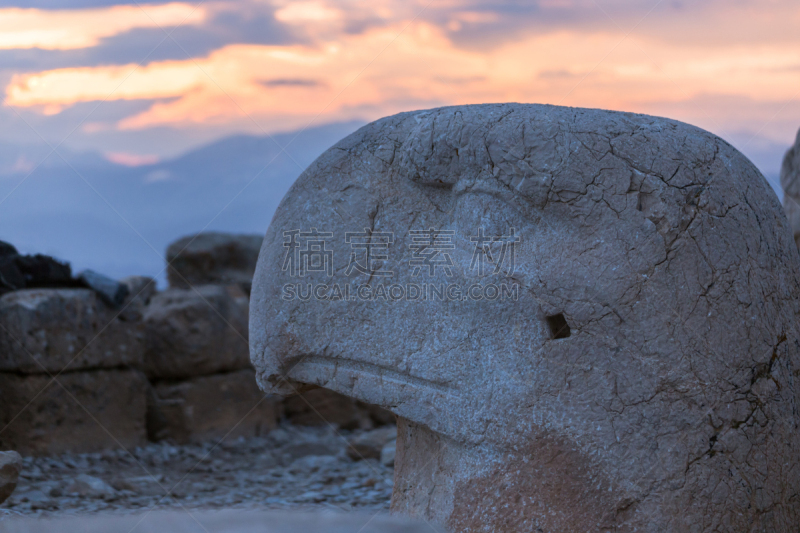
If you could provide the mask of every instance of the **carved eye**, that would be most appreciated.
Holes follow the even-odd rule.
[[[562,312],[555,315],[547,316],[546,320],[549,327],[551,339],[561,339],[570,337],[571,333],[571,329]]]

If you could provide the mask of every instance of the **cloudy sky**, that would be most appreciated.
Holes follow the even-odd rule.
[[[112,161],[133,165],[163,160],[206,142],[237,132],[271,133],[348,120],[371,120],[400,111],[454,104],[512,101],[626,110],[670,117],[706,128],[739,146],[769,176],[777,173],[781,154],[795,137],[800,121],[800,3],[794,0],[370,0],[255,0],[149,3],[74,0],[66,10],[57,0],[31,0],[23,2],[0,2],[0,80],[5,96],[0,112],[0,141],[19,143],[46,141],[76,150],[96,150]]]

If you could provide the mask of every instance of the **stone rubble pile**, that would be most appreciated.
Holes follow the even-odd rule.
[[[111,449],[100,452],[24,458],[17,490],[0,508],[0,520],[4,511],[30,516],[57,515],[103,511],[132,512],[141,509],[188,508],[296,508],[305,506],[345,510],[388,510],[393,484],[393,469],[373,458],[354,460],[349,452],[348,443],[370,432],[339,430],[335,431],[328,427],[306,427],[283,424],[265,436],[230,438],[218,444],[212,441],[178,446],[164,441],[131,449],[131,453],[121,449]],[[0,465],[0,492],[3,486],[3,469]],[[0,521],[0,531],[6,525]]]

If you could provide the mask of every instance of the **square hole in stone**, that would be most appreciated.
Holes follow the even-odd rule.
[[[546,317],[550,332],[551,339],[561,339],[570,337],[571,333],[570,327],[562,313],[558,313],[558,314]]]

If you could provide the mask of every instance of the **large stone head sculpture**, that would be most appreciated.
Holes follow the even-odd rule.
[[[251,354],[263,389],[286,394],[318,385],[391,410],[399,417],[399,434],[393,509],[442,523],[457,531],[563,532],[568,531],[796,531],[800,526],[800,445],[798,313],[798,253],[776,197],[753,164],[721,139],[689,125],[644,115],[546,106],[509,104],[454,107],[400,114],[369,124],[331,148],[304,172],[282,202],[265,237],[254,281],[251,314]]]

